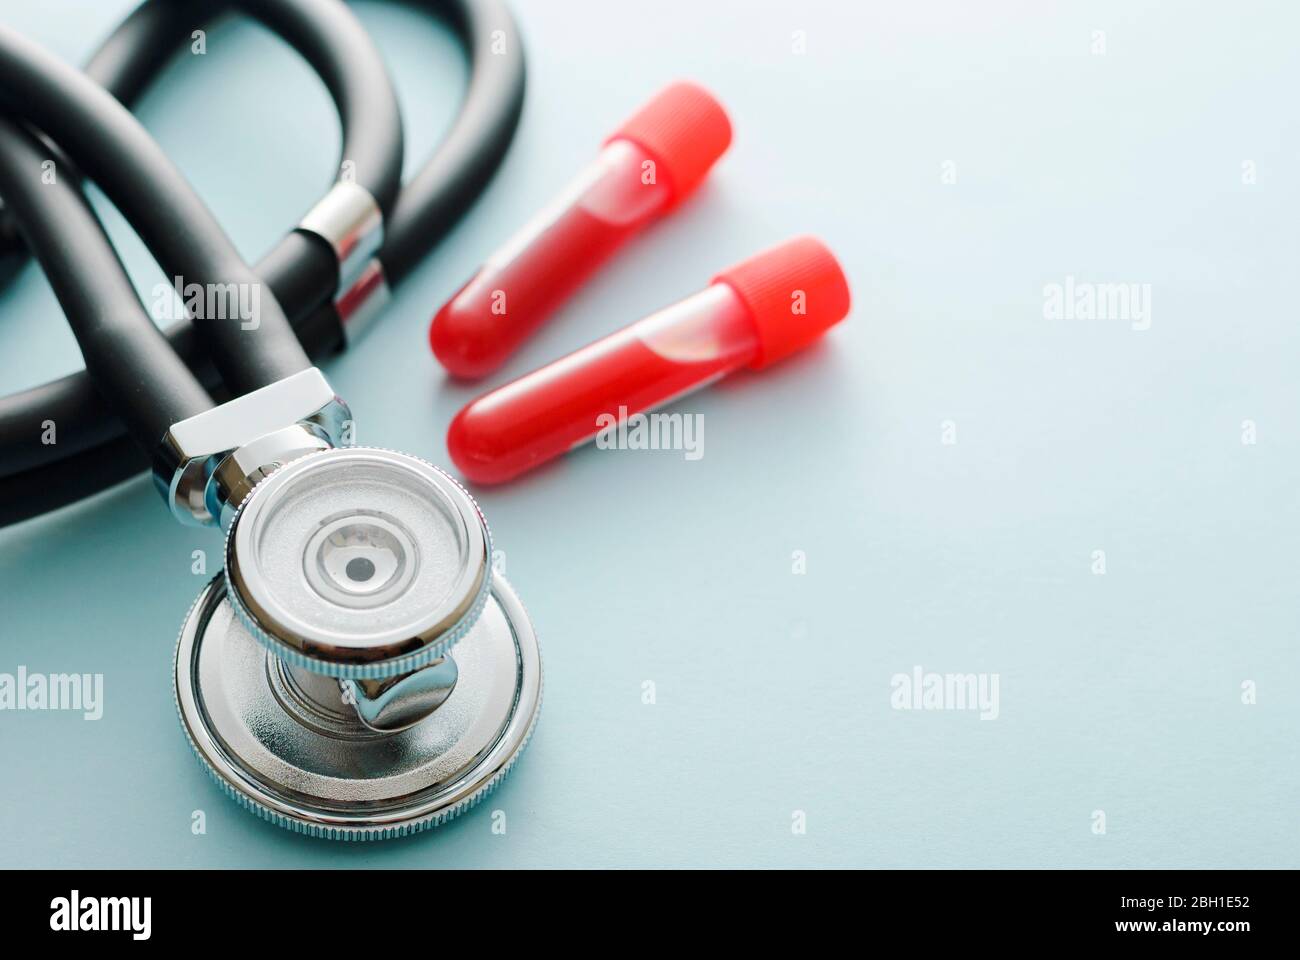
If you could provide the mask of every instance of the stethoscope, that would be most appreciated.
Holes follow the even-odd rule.
[[[188,5],[146,0],[104,44],[84,75],[1,27],[0,31],[0,193],[18,230],[0,223],[0,241],[15,254],[19,235],[46,273],[86,358],[87,371],[0,400],[0,524],[34,516],[120,480],[148,464],[174,518],[225,530],[225,569],[203,589],[184,621],[175,655],[175,693],[181,724],[199,760],[227,793],[256,814],[297,831],[347,840],[395,836],[438,824],[476,803],[505,776],[529,739],[541,700],[541,667],[534,628],[511,586],[493,570],[490,532],[475,502],[451,476],[413,455],[349,445],[351,413],[310,359],[346,345],[382,307],[390,285],[401,280],[483,189],[510,143],[522,106],[524,71],[520,42],[509,14],[497,0],[454,0],[432,5],[451,22],[470,55],[470,88],[451,134],[413,179],[401,184],[402,129],[383,61],[359,24],[338,0],[256,0]],[[224,6],[239,7],[288,40],[320,74],[337,105],[343,129],[342,174],[329,191],[255,268],[244,262],[207,208],[126,108],[174,49]],[[195,321],[158,331],[76,181],[74,169],[99,185],[145,242],[166,273],[204,290],[257,290],[249,311],[219,320],[206,316],[201,299],[188,308]],[[57,423],[58,443],[41,443],[45,423]],[[39,177],[52,158],[59,175]]]

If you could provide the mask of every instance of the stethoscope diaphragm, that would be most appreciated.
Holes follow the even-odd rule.
[[[491,583],[491,543],[488,528],[472,498],[449,475],[418,458],[387,450],[368,448],[335,448],[303,456],[281,467],[260,482],[235,513],[226,539],[226,579],[235,612],[252,634],[276,654],[317,673],[352,678],[390,677],[429,664],[456,643],[479,614]]]

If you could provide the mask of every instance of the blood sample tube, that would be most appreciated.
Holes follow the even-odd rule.
[[[631,415],[673,401],[744,366],[759,370],[805,347],[847,314],[851,301],[845,276],[831,252],[815,238],[801,237],[776,246],[718,274],[706,289],[474,400],[459,412],[450,426],[447,440],[450,456],[465,477],[478,485],[504,482],[591,439]]]
[[[598,156],[557,199],[486,260],[477,273],[434,315],[429,334],[431,347],[442,365],[456,377],[477,378],[492,372],[629,237],[682,202],[700,183],[731,142],[731,127],[723,108],[703,88],[684,82],[668,86],[645,105],[607,140]]]

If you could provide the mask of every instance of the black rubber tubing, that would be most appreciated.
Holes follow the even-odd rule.
[[[205,320],[197,327],[224,381],[239,393],[257,389],[311,366],[276,300],[242,258],[211,213],[138,121],[106,91],[32,42],[0,26],[0,103],[10,115],[37,125],[72,157],[78,168],[92,178],[128,218],[168,276],[179,277],[203,290],[234,288],[245,292],[242,315]]]
[[[72,327],[92,379],[112,403],[141,449],[151,456],[171,424],[213,407],[212,398],[155,326],[101,224],[78,186],[55,179],[50,182],[43,167],[49,150],[16,122],[0,115],[0,193],[11,198],[10,206],[27,246],[39,262]]]
[[[342,133],[342,157],[352,161],[356,182],[372,195],[386,215],[390,211],[402,184],[403,132],[397,101],[383,60],[359,21],[340,0],[187,0],[147,0],[124,19],[93,56],[84,72],[128,106],[140,97],[154,77],[177,52],[178,45],[234,7],[253,17],[293,47],[308,63],[328,89],[339,116]],[[12,227],[0,197],[0,256],[22,254],[22,239]]]
[[[343,152],[358,183],[373,194],[385,213],[392,207],[399,189],[403,146],[400,113],[383,60],[359,22],[339,0],[234,0],[236,4],[288,40],[304,56],[323,79],[336,104],[343,125]],[[70,395],[58,382],[0,400],[0,473],[8,474],[85,449],[121,430],[83,372],[79,390]],[[229,4],[208,0],[196,5],[180,5],[153,0],[134,11],[94,58],[93,66],[119,83],[125,93],[138,96],[148,79],[147,67],[159,69],[174,46],[166,41],[180,37],[189,40],[194,26],[207,22]],[[292,295],[298,303],[324,295],[337,285],[337,264],[332,250],[319,238],[291,232],[259,267],[275,300]],[[262,362],[262,352],[290,349],[282,340],[250,335],[234,338],[242,353],[240,367]],[[40,424],[52,419],[63,427],[60,442],[55,448],[40,442],[41,435],[32,431],[38,416]],[[264,383],[235,382],[229,385],[238,393]],[[132,60],[128,51],[138,48],[149,62]],[[93,411],[89,430],[81,426],[87,419],[78,410]]]
[[[498,0],[424,0],[418,5],[447,20],[469,53],[470,77],[467,93],[451,131],[433,155],[402,188],[386,225],[385,242],[379,256],[391,285],[400,282],[450,230],[491,180],[511,143],[522,110],[525,88],[525,65],[521,41],[507,8]],[[85,373],[77,373],[0,400],[0,525],[15,522],[74,501],[127,478],[145,465],[130,445],[119,442],[120,426],[103,406]],[[189,39],[193,21],[171,6],[152,0],[126,20],[93,58],[87,72],[127,103],[138,97],[178,44]],[[296,306],[308,296],[273,278],[290,274],[281,266],[294,260],[280,245],[258,267],[289,312],[300,340],[313,356],[324,357],[341,347],[341,329],[329,300],[301,310]],[[214,381],[189,323],[178,323],[166,332],[174,347],[209,385]],[[52,418],[63,426],[57,449],[38,444],[39,423]],[[92,469],[71,469],[62,476],[58,461],[69,458]],[[293,233],[289,236],[308,243],[312,238]]]
[[[512,140],[522,110],[525,88],[525,67],[520,39],[508,12],[498,0],[427,0],[421,5],[445,16],[470,53],[469,90],[451,131],[430,160],[403,187],[387,228],[385,245],[379,254],[393,282],[399,282],[466,212],[496,172]],[[96,409],[97,398],[83,372],[27,391],[34,409],[64,409],[91,430],[97,418],[101,433],[95,445],[60,451],[60,462],[0,477],[0,526],[16,523],[82,499],[133,476],[148,465],[135,447],[122,439],[115,421]],[[341,330],[329,303],[294,322],[301,341],[317,356],[327,355],[341,346]],[[192,366],[202,367],[202,355],[190,324],[178,324],[168,331],[169,340]],[[143,45],[137,61],[123,54],[118,60],[136,65],[118,76],[136,83],[136,94],[145,85],[146,67],[157,68],[165,58]],[[189,35],[184,29],[172,38]],[[0,410],[14,398],[0,402]]]

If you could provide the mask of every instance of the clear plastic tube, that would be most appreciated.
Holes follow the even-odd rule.
[[[452,422],[448,436],[449,454],[465,476],[482,485],[503,482],[594,438],[603,426],[675,400],[751,362],[759,345],[750,314],[733,289],[723,283],[715,285],[497,389],[466,406]]]
[[[454,375],[467,378],[483,376],[496,369],[631,236],[660,215],[670,205],[671,191],[663,181],[642,182],[642,166],[649,158],[646,152],[627,140],[610,141],[597,158],[554,203],[537,215],[486,261],[475,276],[441,308],[430,328],[430,344],[441,363]]]
[[[721,106],[704,90],[690,83],[676,83],[657,94],[611,136],[597,157],[554,202],[526,223],[435,315],[429,330],[430,345],[442,365],[455,376],[474,379],[494,371],[631,236],[675,207],[700,184],[731,141],[731,126]]]
[[[583,443],[628,417],[667,404],[746,366],[760,369],[806,346],[849,312],[849,292],[841,269],[829,251],[813,238],[801,238],[768,250],[720,274],[708,288],[476,399],[461,410],[450,426],[447,440],[450,457],[467,479],[478,484],[502,483]]]

